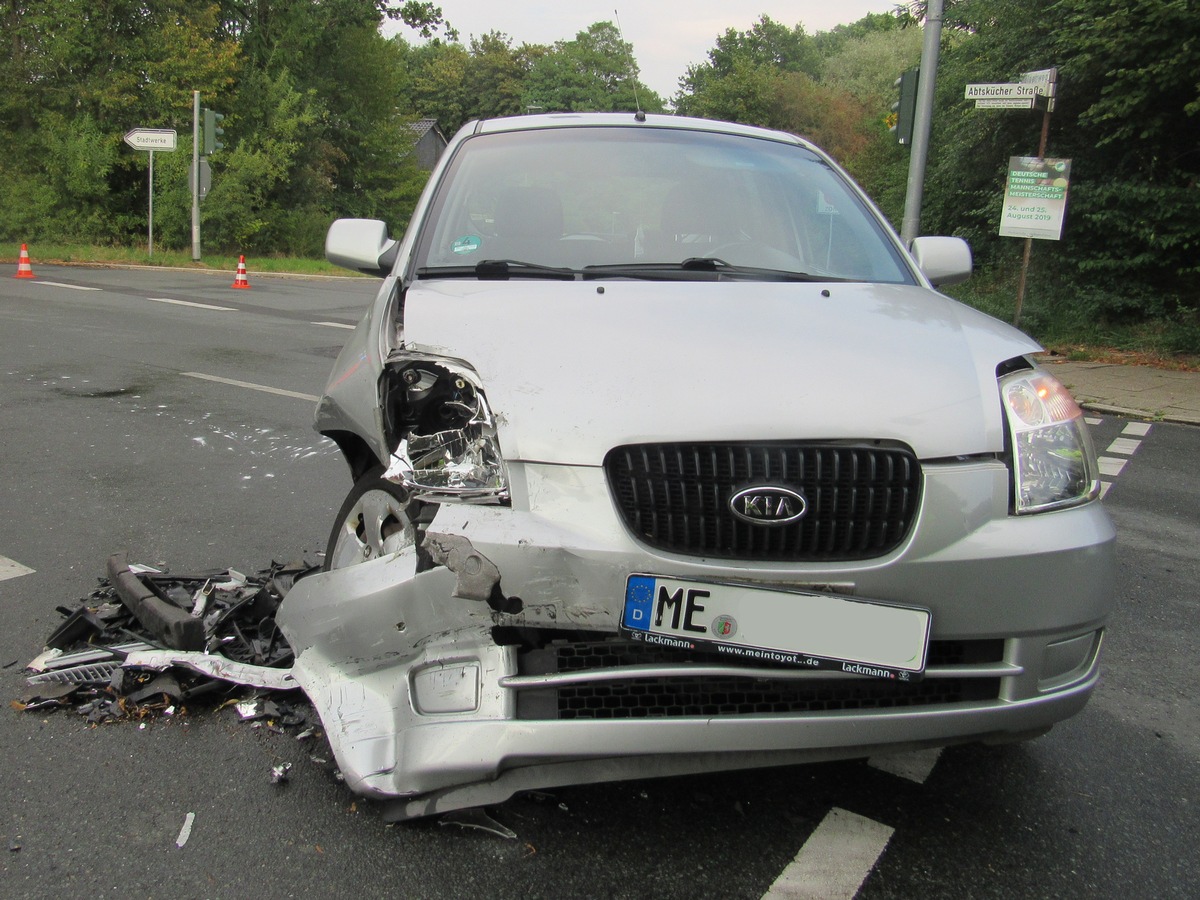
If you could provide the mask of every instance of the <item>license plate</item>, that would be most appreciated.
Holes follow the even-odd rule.
[[[931,619],[930,610],[823,593],[779,591],[742,585],[690,581],[636,574],[628,578],[621,631],[635,640],[686,650],[711,650],[729,656],[731,662],[750,663],[756,660],[901,680],[913,680],[924,672]]]

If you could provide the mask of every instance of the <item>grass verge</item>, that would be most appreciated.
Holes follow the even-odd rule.
[[[1109,362],[1186,371],[1200,371],[1200,324],[1193,315],[1183,313],[1173,318],[1156,318],[1139,321],[1116,321],[1096,309],[1086,295],[1044,291],[1032,282],[1024,300],[1019,328],[1054,353],[1072,360]],[[1014,318],[1017,291],[1015,278],[1010,275],[984,271],[965,283],[948,287],[944,293],[1010,324]]]
[[[146,246],[132,247],[98,246],[52,242],[30,244],[27,248],[35,271],[38,264],[95,264],[136,265],[202,269],[235,272],[240,258],[236,255],[202,252],[202,260],[194,261],[190,250],[182,251],[156,248],[151,257]],[[357,274],[335,266],[324,260],[285,256],[247,257],[247,269],[251,272],[308,275],[332,275],[353,276]],[[0,263],[16,264],[19,258],[20,244],[0,244]]]

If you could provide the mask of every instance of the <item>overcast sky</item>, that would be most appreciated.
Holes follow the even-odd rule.
[[[613,0],[559,0],[550,3],[533,0],[437,0],[445,17],[460,33],[462,42],[494,30],[507,34],[515,43],[549,43],[570,39],[596,21],[614,21],[614,8],[619,17],[625,40],[633,45],[634,56],[641,69],[641,80],[667,100],[675,94],[679,79],[690,64],[703,62],[716,37],[729,28],[746,31],[763,13],[790,27],[800,23],[809,34],[856,21],[871,12],[888,12],[897,5],[896,0],[750,0],[743,5],[725,0],[640,0],[635,4],[622,4]],[[406,39],[420,40],[405,28]]]

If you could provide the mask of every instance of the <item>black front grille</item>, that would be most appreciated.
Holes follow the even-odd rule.
[[[729,676],[700,678],[683,673],[665,678],[635,678],[521,691],[517,695],[517,718],[529,720],[656,718],[817,713],[848,710],[877,710],[923,707],[997,699],[1001,683],[997,677],[932,679],[906,683],[881,679],[818,678],[798,680]],[[687,653],[621,640],[553,644],[541,649],[520,655],[520,674],[542,674],[672,663],[728,665],[729,658],[716,653]],[[929,666],[1001,661],[1004,644],[1002,640],[978,641],[932,641],[929,647]]]
[[[877,442],[814,443],[799,442],[687,443],[629,445],[609,451],[604,462],[611,490],[625,522],[635,535],[655,549],[686,555],[745,560],[788,562],[861,560],[886,555],[904,540],[915,518],[920,496],[921,466],[912,451],[900,445]],[[741,490],[758,486],[786,488],[802,495],[808,508],[802,518],[785,524],[750,523],[734,515],[729,502]]]

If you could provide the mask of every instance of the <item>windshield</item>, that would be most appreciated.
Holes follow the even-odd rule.
[[[503,277],[537,277],[536,266],[582,271],[594,266],[616,278],[675,268],[682,276],[700,271],[725,273],[742,267],[845,280],[912,283],[911,274],[875,219],[836,171],[809,150],[777,141],[683,129],[635,126],[550,128],[475,136],[462,144],[441,183],[419,241],[416,262],[418,276],[434,277],[449,270],[471,271],[483,261],[508,260]],[[720,259],[721,265],[696,266],[696,259]]]

